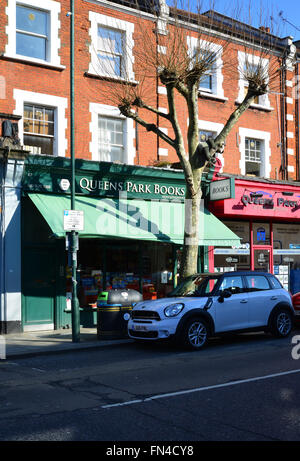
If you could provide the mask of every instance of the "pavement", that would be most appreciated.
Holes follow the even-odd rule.
[[[80,342],[72,342],[72,329],[67,329],[46,331],[28,332],[4,335],[0,336],[0,364],[2,359],[8,359],[33,356],[37,355],[79,350],[86,349],[111,347],[115,345],[130,343],[132,340],[128,338],[114,339],[97,339],[97,328],[80,328]]]

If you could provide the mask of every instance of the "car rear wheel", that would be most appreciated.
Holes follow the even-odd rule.
[[[288,310],[280,309],[275,313],[275,314],[272,321],[271,328],[271,332],[274,336],[284,338],[282,337],[287,337],[290,333],[292,329],[293,324],[292,320],[292,316]]]
[[[185,346],[189,348],[189,349],[198,350],[202,348],[206,345],[209,334],[208,327],[205,321],[201,319],[190,319],[186,324],[182,332],[181,337],[181,343]]]

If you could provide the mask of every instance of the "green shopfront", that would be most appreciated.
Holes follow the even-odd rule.
[[[78,295],[81,311],[89,312],[95,304],[99,292],[111,288],[133,288],[143,293],[144,300],[165,296],[176,284],[183,239],[185,183],[182,172],[176,170],[76,160],[76,210],[83,211],[84,221],[83,231],[79,231],[78,266]],[[70,196],[71,168],[69,159],[37,156],[29,156],[25,163],[22,185],[21,212],[22,230],[22,327],[24,331],[57,329],[71,325],[71,316],[69,310],[71,287],[71,274],[66,247],[66,233],[64,229],[64,212],[70,209]],[[201,205],[201,221],[199,233],[199,254],[198,271],[212,271],[209,255],[213,255],[213,246],[230,246],[239,244],[239,238]],[[85,323],[82,319],[82,326],[93,326]]]

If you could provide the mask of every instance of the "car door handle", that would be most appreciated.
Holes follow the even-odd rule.
[[[269,299],[273,300],[277,300],[279,298],[277,296],[273,296]]]
[[[241,303],[245,303],[249,302],[245,299],[244,299],[239,302]]]

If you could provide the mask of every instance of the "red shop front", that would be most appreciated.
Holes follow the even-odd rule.
[[[292,183],[268,180],[246,180],[239,177],[234,177],[234,191],[229,199],[214,201],[210,201],[209,209],[235,233],[241,238],[241,246],[233,248],[214,248],[214,263],[215,271],[250,270],[268,271],[275,274],[286,288],[293,292],[300,291],[300,187]],[[229,175],[216,175],[214,179],[219,180],[229,178]]]

